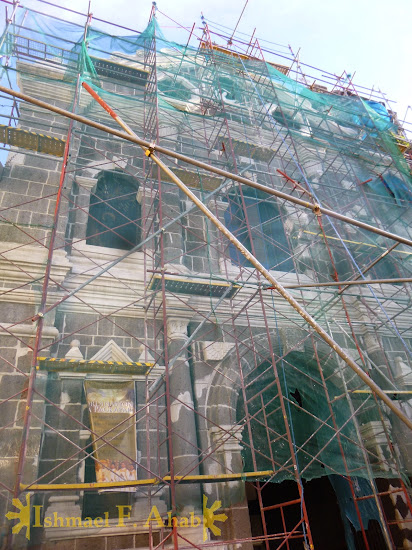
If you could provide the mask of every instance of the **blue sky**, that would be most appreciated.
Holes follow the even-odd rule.
[[[289,0],[281,2],[272,0],[249,0],[237,31],[251,35],[256,26],[256,35],[260,38],[286,46],[290,44],[295,52],[300,48],[300,61],[319,67],[340,76],[344,70],[355,75],[354,80],[356,84],[379,88],[397,102],[391,105],[402,119],[408,106],[412,103],[412,72],[410,64],[410,53],[412,49],[412,0],[346,0],[342,2],[331,0]],[[160,12],[166,14],[184,26],[190,28],[194,22],[199,30],[201,12],[209,20],[233,29],[245,4],[245,0],[158,0],[158,20],[168,38],[185,43],[188,35]],[[147,24],[152,2],[148,0],[91,0],[91,10],[95,16],[104,19],[142,31]],[[59,5],[83,12],[87,12],[88,0],[60,0]],[[28,0],[22,4],[50,13],[51,8],[34,0]],[[412,123],[412,111],[408,117]]]

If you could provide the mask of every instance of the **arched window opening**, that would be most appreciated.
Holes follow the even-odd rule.
[[[141,232],[141,208],[136,199],[139,184],[136,179],[119,170],[104,171],[99,174],[95,191],[91,194],[88,220],[86,234],[86,243],[91,245],[112,248],[129,250],[140,242]]]

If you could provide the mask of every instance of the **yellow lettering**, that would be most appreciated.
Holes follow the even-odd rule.
[[[104,513],[105,519],[105,525],[103,526],[108,527],[109,527],[109,513],[108,511]]]
[[[64,525],[64,520],[62,517],[58,516],[57,512],[54,512],[53,517],[54,515],[54,520],[53,527],[63,527]]]
[[[180,518],[180,527],[188,527],[188,519],[187,517],[184,517]]]
[[[193,511],[190,514],[190,526],[193,527],[198,527],[201,523],[201,519],[199,516],[195,516]]]
[[[52,522],[52,518],[50,516],[46,516],[44,519],[44,527],[52,527],[53,523]]]
[[[83,526],[85,528],[89,528],[93,527],[93,519],[92,521],[91,517],[86,517],[84,521]]]
[[[103,518],[102,517],[98,517],[94,519],[94,523],[95,527],[102,527],[104,522]]]
[[[131,505],[117,505],[118,511],[118,523],[117,527],[123,527],[125,526],[124,519],[130,519],[130,511],[132,507]],[[127,514],[124,510],[128,508],[128,512]]]
[[[159,528],[162,528],[164,525],[161,517],[156,506],[152,506],[152,508],[148,518],[145,524],[145,527],[148,528],[150,524],[150,521],[157,521]]]
[[[76,523],[78,527],[82,527],[82,522],[80,517],[67,517],[66,520],[66,527],[76,527]]]
[[[33,507],[35,511],[35,521],[33,525],[33,527],[42,527],[41,520],[41,508],[44,506],[40,505],[34,505]]]

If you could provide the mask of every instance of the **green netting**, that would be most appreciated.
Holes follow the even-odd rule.
[[[157,92],[160,108],[187,112],[207,118],[223,116],[223,112],[214,112],[213,105],[220,101],[218,96],[222,94],[225,109],[231,113],[231,118],[246,124],[244,111],[250,99],[254,109],[260,111],[261,129],[272,130],[275,126],[280,134],[292,136],[311,149],[311,155],[318,154],[325,145],[359,161],[360,166],[373,175],[397,174],[407,188],[399,191],[402,200],[410,200],[410,171],[396,141],[397,128],[383,105],[357,97],[315,92],[275,69],[271,64],[229,56],[218,51],[199,54],[198,50],[166,40],[155,19],[151,21],[146,30],[139,35],[114,36],[90,26],[83,41],[84,27],[52,18],[27,10],[21,10],[17,23],[10,31],[2,49],[3,54],[23,54],[62,65],[68,73],[78,74],[99,84],[93,58],[109,59],[135,67],[143,66],[143,58],[151,49],[155,40],[158,56]],[[107,87],[102,85],[101,91],[107,94]],[[207,110],[201,106],[211,104]],[[250,134],[251,146],[255,144]]]
[[[1,53],[18,58],[7,70],[18,77],[21,87],[71,108],[76,94],[77,76],[88,82],[140,137],[156,136],[160,144],[223,168],[252,174],[258,182],[292,192],[278,172],[281,168],[323,204],[368,222],[379,218],[385,227],[396,225],[407,234],[408,221],[402,217],[410,207],[412,192],[411,173],[395,138],[400,131],[383,104],[350,95],[316,92],[262,61],[226,54],[212,48],[194,48],[167,41],[154,18],[142,34],[116,37],[90,26],[84,38],[84,28],[26,10],[16,26],[11,28]],[[336,474],[361,477],[395,477],[398,457],[386,444],[383,457],[365,449],[359,431],[359,422],[373,425],[392,416],[381,410],[371,394],[346,394],[366,387],[350,371],[325,354],[320,362],[326,381],[321,380],[318,363],[313,351],[319,341],[311,344],[304,360],[298,352],[283,353],[280,345],[274,354],[267,342],[273,337],[278,340],[277,307],[256,305],[251,297],[252,320],[267,335],[265,348],[257,352],[248,330],[237,332],[236,319],[229,330],[217,314],[217,342],[240,340],[236,364],[245,385],[234,383],[236,419],[219,417],[219,425],[237,425],[243,460],[242,472],[274,471],[268,479],[277,482],[296,477],[292,456],[300,476],[307,479]],[[230,185],[216,196],[226,225],[271,269],[280,273],[284,280],[302,274],[305,281],[331,282],[337,273],[343,279],[358,274],[392,244],[387,240],[341,222],[324,219],[322,232],[317,220],[282,202]],[[185,242],[177,263],[187,277],[202,276],[217,280],[234,280],[241,285],[259,285],[251,266],[236,258],[227,242],[218,245],[218,236],[204,220],[185,225]],[[141,150],[76,124],[75,129],[75,151],[70,160],[72,183],[78,175],[98,179],[106,164],[124,159],[129,171],[141,184],[152,180],[156,195],[158,174],[148,168]],[[306,293],[304,306],[327,330],[336,332],[361,366],[373,369],[359,353],[348,323],[344,338],[334,322],[347,323],[346,312],[335,291]],[[391,257],[390,265],[383,263],[373,273],[392,277],[411,274],[411,252],[401,245]],[[80,114],[114,126],[113,121],[85,91],[79,88],[80,98],[74,108]],[[207,195],[205,172],[179,164],[202,198]],[[386,322],[385,300],[370,293],[368,305],[380,322]],[[280,312],[289,328],[308,334],[307,327],[294,311]],[[392,322],[384,328],[396,339],[403,358],[410,356],[410,347]],[[181,212],[179,200],[170,196],[171,214],[165,216],[167,222]],[[391,391],[398,384],[390,373],[379,381],[384,388]],[[64,135],[66,125],[58,117],[52,131]],[[409,297],[397,296],[396,289],[390,291],[402,309]],[[220,269],[218,253],[231,262],[230,269]],[[252,307],[257,306],[268,318],[269,330]],[[241,359],[252,350],[252,357],[245,368]],[[31,127],[23,112],[18,124]],[[167,245],[173,251],[177,240],[174,234]],[[157,196],[147,208],[157,212]],[[155,268],[160,267],[157,251],[153,255]],[[240,275],[232,266],[244,268]],[[345,294],[357,298],[357,291]],[[370,324],[379,322],[371,315]],[[211,442],[202,441],[205,450]]]
[[[247,428],[244,429],[244,446],[243,453],[246,471],[270,470],[275,462],[273,481],[279,482],[295,477],[294,463],[290,457],[294,454],[300,475],[307,480],[327,475],[351,473],[360,477],[368,477],[362,445],[349,405],[343,393],[343,386],[338,374],[333,375],[329,370],[331,366],[325,368],[325,376],[331,375],[327,383],[323,386],[316,360],[312,358],[306,359],[302,365],[301,354],[291,352],[278,364],[281,391],[286,398],[285,409],[291,433],[293,453],[285,431],[283,414],[279,399],[275,398],[277,388],[271,364],[266,361],[245,378],[247,386],[246,398],[253,442],[253,452],[250,445],[250,435]],[[378,411],[374,408],[363,416],[363,422],[379,421]],[[355,410],[372,397],[367,395],[357,395],[352,400]],[[238,416],[244,422],[247,418],[244,402],[240,399],[238,405]],[[374,473],[378,477],[382,474],[378,465]],[[325,399],[326,390],[332,405]],[[393,476],[393,472],[389,472],[389,477]]]

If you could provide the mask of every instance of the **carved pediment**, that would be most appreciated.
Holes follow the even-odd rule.
[[[124,362],[130,362],[132,361],[130,357],[112,340],[110,340],[89,360],[109,361]]]

